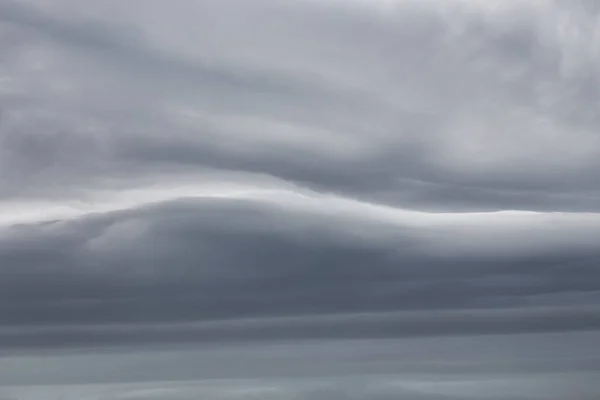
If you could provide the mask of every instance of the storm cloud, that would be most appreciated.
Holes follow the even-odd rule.
[[[563,356],[576,347],[575,335],[597,338],[600,327],[600,76],[600,8],[592,1],[340,0],[219,0],[166,2],[161,0],[0,0],[0,350],[26,354],[80,349],[121,348],[146,355],[145,346],[250,346],[256,360],[269,343],[293,343],[293,357],[301,358],[303,341],[339,342],[350,352],[355,343],[448,343],[455,339],[474,343],[486,337],[530,343],[537,337],[555,337]],[[531,373],[567,373],[566,359],[582,374],[599,369],[600,354],[590,346],[587,354],[542,361],[523,344],[522,359],[511,367]],[[0,385],[78,383],[45,372],[35,378],[7,367]],[[305,398],[355,398],[337,387]],[[591,388],[589,380],[578,376],[564,381]],[[444,369],[433,361],[424,370],[437,373]],[[369,398],[390,398],[395,394],[368,392]],[[162,380],[201,378],[184,374]]]

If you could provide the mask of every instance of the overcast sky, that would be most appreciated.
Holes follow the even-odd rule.
[[[188,399],[201,394],[217,398],[372,399],[464,399],[574,399],[598,398],[600,387],[591,377],[600,366],[600,257],[600,2],[579,0],[0,0],[0,352],[0,394],[19,398]],[[224,387],[202,378],[232,378]],[[17,385],[54,385],[51,398],[47,387],[24,389]]]

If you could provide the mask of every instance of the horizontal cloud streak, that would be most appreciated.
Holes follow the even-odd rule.
[[[198,344],[234,343],[255,341],[262,342],[319,339],[358,339],[393,338],[429,336],[468,335],[547,332],[591,331],[600,329],[600,308],[593,307],[549,308],[534,308],[527,310],[504,309],[500,310],[469,310],[336,315],[284,318],[241,319],[177,324],[106,325],[90,326],[36,327],[12,329],[0,328],[0,346],[4,349],[13,349],[37,347],[46,348],[72,348],[95,346],[136,345],[185,343]],[[594,367],[600,367],[599,359]]]

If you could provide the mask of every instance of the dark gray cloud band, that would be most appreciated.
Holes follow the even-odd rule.
[[[576,222],[567,225],[568,220],[522,222],[518,217],[504,232],[485,223],[456,220],[448,231],[441,215],[426,223],[428,216],[418,215],[412,222],[410,214],[395,222],[366,215],[361,207],[334,214],[318,208],[324,203],[308,198],[295,207],[282,201],[277,210],[272,204],[254,200],[186,200],[97,215],[76,220],[14,226],[3,230],[0,253],[4,261],[2,292],[1,325],[105,324],[130,322],[151,323],[258,316],[274,316],[388,310],[419,310],[514,307],[516,314],[522,306],[590,306],[598,303],[598,255],[592,235],[598,230],[594,223],[586,230]],[[570,320],[574,329],[596,326],[594,320],[576,313],[572,320],[559,318],[558,328],[532,317],[529,325],[526,316],[506,325],[506,329],[569,329]],[[436,329],[481,329],[458,320],[424,328],[423,335]],[[503,329],[502,318],[489,326],[490,332]],[[341,333],[328,324],[317,332]],[[570,232],[571,241],[563,240],[564,232]],[[551,230],[562,223],[558,236]],[[511,216],[501,218],[506,224]],[[399,217],[392,212],[388,218]]]
[[[381,339],[442,336],[459,336],[586,331],[600,330],[600,309],[596,306],[565,308],[547,308],[484,310],[432,311],[335,315],[296,317],[241,319],[192,323],[135,324],[47,327],[0,328],[0,345],[3,350],[62,349],[85,349],[90,347],[124,345],[130,346],[188,344],[208,345],[249,342],[285,343],[289,341],[324,339]],[[600,368],[600,358],[594,363],[587,367]]]

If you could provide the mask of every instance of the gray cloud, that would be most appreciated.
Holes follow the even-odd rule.
[[[4,268],[2,324],[102,323],[132,321],[187,320],[255,315],[277,315],[405,309],[513,307],[543,305],[543,295],[598,293],[597,251],[594,238],[599,226],[592,220],[588,227],[568,217],[552,219],[500,217],[504,227],[493,225],[500,218],[457,219],[451,214],[432,216],[385,214],[378,219],[360,206],[345,210],[343,200],[301,199],[296,207],[283,197],[279,205],[254,200],[194,199],[149,206],[133,211],[117,211],[77,220],[15,226],[5,230],[0,245],[0,256],[10,268]],[[581,299],[564,297],[564,305],[581,304]]]
[[[78,164],[90,169],[86,177],[160,168],[223,168],[271,174],[318,188],[409,207],[472,209],[596,210],[598,191],[595,182],[599,144],[595,132],[596,61],[586,49],[593,48],[593,24],[575,2],[569,9],[552,4],[540,9],[519,2],[501,7],[486,24],[486,9],[472,4],[473,13],[465,14],[465,5],[418,6],[402,3],[396,13],[378,14],[368,7],[302,3],[283,7],[275,2],[256,2],[250,7],[236,2],[239,13],[232,16],[229,6],[185,4],[183,9],[200,20],[191,27],[183,16],[158,2],[144,3],[146,11],[134,14],[112,1],[91,11],[68,12],[57,3],[54,12],[22,3],[5,3],[5,21],[30,31],[37,39],[23,49],[54,47],[38,77],[47,76],[36,89],[52,96],[54,105],[32,103],[26,111],[29,116],[40,110],[61,128],[63,140],[88,147]],[[34,153],[34,142],[16,147],[17,159],[48,160],[25,174],[27,178],[41,175],[65,186],[78,172],[64,162],[71,150],[64,144],[42,157]],[[120,16],[134,34],[112,32],[103,17],[112,7],[124,15]],[[30,78],[27,64],[12,78],[17,82]],[[167,30],[158,30],[152,22],[158,12]],[[78,122],[68,113],[73,101],[78,101]],[[58,81],[73,88],[58,93],[51,81]],[[242,38],[252,42],[252,52],[237,45]],[[37,130],[30,116],[21,130]],[[82,134],[83,126],[96,126],[94,135]],[[48,163],[59,171],[48,178]],[[172,27],[170,17],[179,18],[179,28]],[[32,63],[25,56],[12,62]],[[5,119],[9,121],[15,111],[7,110]],[[570,33],[559,36],[563,25]],[[330,61],[323,60],[322,54],[331,54]],[[46,185],[36,179],[31,185]],[[194,47],[187,46],[193,36]]]
[[[541,360],[539,351],[521,345],[523,360],[509,353],[507,363],[485,371],[521,370],[529,383],[542,373],[592,373],[598,370],[598,357],[587,343],[588,359],[572,338],[597,334],[600,299],[599,139],[598,6],[592,1],[368,1],[182,0],[173,4],[158,0],[80,2],[73,0],[0,0],[0,349],[37,355],[43,350],[75,348],[88,355],[91,346],[127,348],[137,345],[233,346],[240,341],[256,347],[282,341],[295,348],[302,341],[327,339],[352,352],[344,338],[363,345],[381,339],[407,344],[425,335],[431,346],[454,338],[465,345],[483,340],[556,337],[563,355]],[[0,390],[8,384],[87,383],[93,373],[53,380],[29,367],[5,367],[0,359]],[[345,386],[294,392],[297,398],[355,398],[360,392]],[[585,399],[594,387],[584,377],[568,375],[563,384],[572,388],[562,397],[577,398],[574,387],[591,387],[579,397]],[[444,372],[449,364],[435,359],[421,370],[391,363],[406,373]],[[439,399],[440,377],[437,381],[405,394]],[[481,395],[482,389],[470,392],[463,381],[458,392],[444,385],[446,399]],[[290,367],[288,375],[303,374],[286,364],[264,362],[264,373]],[[522,398],[544,398],[560,392],[539,387]],[[364,374],[368,367],[353,359],[348,365],[342,372]],[[400,392],[365,391],[363,398],[392,398]],[[123,381],[160,379],[142,369]],[[378,372],[391,371],[381,352],[377,353]],[[171,379],[197,379],[181,368]],[[219,368],[221,377],[235,377],[237,369]],[[469,363],[463,373],[476,376],[478,368]],[[505,385],[506,399],[520,398]],[[147,347],[135,346],[134,354],[146,354]],[[453,355],[459,364],[471,355]],[[269,351],[263,346],[257,352],[268,358]],[[317,369],[315,362],[297,368]],[[473,387],[496,387],[480,381]]]
[[[444,336],[472,336],[470,335],[594,331],[600,328],[599,310],[597,306],[591,307],[580,306],[567,308],[534,308],[526,310],[509,309],[412,312],[347,314],[318,316],[242,319],[193,323],[139,324],[119,324],[97,326],[69,325],[58,327],[34,327],[14,329],[6,328],[0,330],[0,343],[3,348],[15,350],[42,348],[65,349],[78,349],[93,346],[177,344],[218,344],[248,342],[285,342],[312,339],[366,339]],[[600,360],[595,360],[585,368],[597,369],[600,365]]]
[[[419,396],[469,398],[476,392],[480,398],[560,398],[568,395],[589,396],[576,398],[592,398],[599,388],[593,379],[598,361],[589,355],[589,349],[597,340],[597,333],[482,336],[380,340],[319,341],[300,343],[258,344],[235,344],[219,347],[196,347],[184,346],[168,349],[146,348],[144,352],[137,348],[42,353],[44,357],[28,355],[7,355],[0,360],[1,382],[6,385],[4,393],[23,398],[34,398],[36,392],[67,398],[77,398],[102,395],[107,398],[168,396],[175,399],[180,395],[233,396],[237,390],[227,393],[226,388],[254,388],[256,396],[266,397],[268,389],[277,389],[273,395],[300,398],[309,395],[325,398],[335,395],[345,398],[353,395],[374,398],[378,395]],[[237,394],[241,397],[254,395],[247,390]]]

